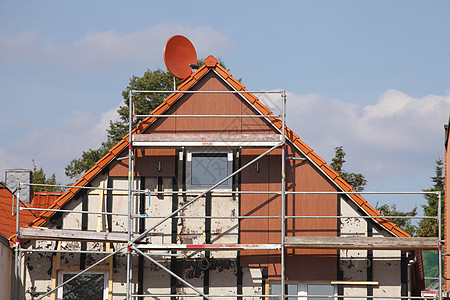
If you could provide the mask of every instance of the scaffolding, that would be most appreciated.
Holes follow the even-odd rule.
[[[95,212],[58,209],[19,207],[20,192],[15,203],[13,197],[13,213],[16,217],[15,270],[14,300],[19,298],[20,266],[20,255],[34,252],[46,252],[60,255],[65,253],[92,254],[100,254],[105,256],[61,284],[54,284],[51,289],[34,299],[42,299],[57,292],[59,288],[110,259],[115,255],[126,255],[126,299],[151,297],[201,297],[207,299],[233,297],[239,299],[247,297],[261,297],[281,299],[305,297],[296,295],[289,295],[286,286],[285,254],[287,249],[303,248],[308,249],[387,249],[412,250],[433,249],[439,252],[439,274],[442,274],[441,223],[441,192],[350,192],[286,191],[286,161],[306,158],[286,157],[286,91],[151,91],[130,90],[129,98],[128,156],[117,160],[128,159],[128,189],[103,187],[73,186],[59,186],[66,188],[72,188],[104,192],[111,191],[119,191],[128,194],[128,212],[124,213],[99,211]],[[436,194],[439,200],[438,216],[430,217],[426,216],[406,217],[414,219],[433,219],[438,223],[438,237],[432,238],[384,238],[366,237],[347,239],[343,237],[326,237],[327,240],[302,236],[290,237],[286,236],[286,222],[290,219],[351,219],[372,219],[403,218],[392,216],[304,216],[286,215],[286,196],[292,194],[312,195],[317,194],[332,194],[346,196],[353,194]],[[188,194],[194,197],[167,216],[151,216],[135,213],[134,198],[139,195],[148,194],[150,199],[150,191],[135,187],[135,162],[134,151],[135,147],[156,148],[197,147],[199,146],[216,147],[264,147],[268,149],[215,184],[201,192],[181,191],[159,191],[158,195]],[[178,251],[206,251],[278,250],[280,254],[281,276],[281,291],[279,295],[263,294],[259,295],[249,294],[218,295],[205,293],[156,260],[155,257],[178,257]],[[249,191],[233,190],[227,194],[274,194],[281,197],[281,208],[279,215],[255,216],[183,216],[178,214],[207,194],[221,193],[214,190],[222,184],[276,149],[281,149],[281,179],[279,191]],[[146,236],[163,223],[172,218],[227,219],[273,219],[280,220],[281,236],[279,243],[261,244],[150,244],[140,243]],[[212,94],[225,93],[237,94],[241,97],[245,94],[277,94],[281,96],[282,106],[282,114],[257,115],[135,115],[134,94],[153,94],[155,93],[179,93],[183,94],[206,93]],[[278,134],[263,135],[247,134],[222,136],[213,134],[184,136],[159,134],[154,136],[133,134],[132,121],[145,117],[160,118],[183,118],[187,117],[204,118],[261,118],[267,120],[275,118],[281,119],[281,128]],[[26,228],[19,228],[20,210],[53,211],[51,212],[127,217],[127,232],[92,232],[82,235],[79,231]],[[186,286],[192,289],[193,294],[132,294],[132,255],[142,256],[178,280]],[[116,249],[108,247],[107,251],[47,249],[36,249],[22,248],[21,240],[50,240],[58,242],[72,240],[123,244]],[[157,220],[155,224],[141,233],[134,233],[133,221],[141,218],[153,218]],[[356,299],[362,296],[352,296],[336,295],[332,296],[308,295],[308,298]],[[372,299],[423,299],[410,296],[366,296]],[[442,276],[439,276],[439,288],[437,298],[442,300]],[[22,183],[18,186],[31,186],[36,184]],[[160,253],[161,249],[172,253]]]

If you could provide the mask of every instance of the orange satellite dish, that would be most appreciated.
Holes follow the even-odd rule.
[[[170,38],[166,43],[164,51],[164,58],[165,64],[169,72],[175,77],[182,81],[188,78],[192,73],[191,69],[190,64],[197,64],[197,55],[194,47],[190,41],[186,37],[179,35],[175,35]]]

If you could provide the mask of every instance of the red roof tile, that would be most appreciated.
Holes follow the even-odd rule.
[[[239,81],[232,77],[228,77],[227,82],[234,88],[238,91],[242,91],[246,90],[245,88]]]
[[[349,184],[339,176],[330,171],[330,167],[301,140],[291,130],[286,127],[285,132],[288,139],[333,182],[341,191],[352,192],[353,190]],[[244,91],[247,89],[218,63],[217,59],[212,56],[205,58],[205,64],[194,73],[180,85],[178,89],[182,91],[188,90],[210,70],[214,70],[229,84],[238,91]],[[95,177],[100,172],[102,168],[108,164],[121,152],[128,146],[128,133],[124,138],[103,157],[99,161],[93,168],[87,171],[75,185],[84,185]],[[347,195],[366,212],[369,216],[380,216],[379,212],[369,205],[365,199],[356,193]],[[183,95],[180,93],[175,93],[168,96],[165,101],[152,112],[152,114],[162,114],[179,99]],[[411,236],[399,228],[393,223],[385,219],[373,219],[396,236],[405,237]],[[269,115],[273,114],[257,97],[249,93],[243,95],[262,115]],[[147,129],[157,118],[148,117],[142,121],[132,133],[140,133]],[[71,193],[72,188],[58,199],[54,206],[61,207],[72,197]],[[45,223],[53,213],[44,213],[41,217],[35,220],[33,224],[37,226]],[[282,121],[278,118],[269,118],[273,125],[280,130],[282,129]]]
[[[286,128],[286,134],[285,134],[288,139],[293,142],[295,142],[296,139],[298,139],[298,137],[293,131],[288,128]]]
[[[353,189],[342,177],[338,176],[334,181],[338,184],[341,189],[346,192],[352,192],[353,190]]]
[[[16,231],[16,217],[12,215],[12,211],[11,207],[13,199],[13,195],[11,191],[4,185],[0,183],[0,234],[6,238],[10,238],[15,235]],[[26,227],[32,222],[35,217],[29,210],[21,210],[19,214],[19,227]],[[20,207],[26,207],[25,204],[20,203]],[[18,199],[14,196],[14,203]]]
[[[227,80],[230,75],[231,74],[222,68],[216,68],[215,70],[223,79]]]
[[[61,192],[37,192],[33,193],[33,198],[30,204],[30,207],[37,208],[47,208],[51,206],[63,193]],[[40,215],[45,211],[34,211],[34,214],[39,216]]]
[[[302,141],[299,138],[295,140],[295,143],[304,154],[307,155],[312,152],[312,149],[308,146]]]
[[[339,175],[339,174],[326,164],[322,166],[322,170],[324,171],[327,176],[333,180],[337,178]]]
[[[310,159],[312,159],[314,162],[318,167],[321,167],[327,163],[315,153],[312,150],[308,155]]]
[[[362,195],[356,194],[354,196],[353,194],[353,199],[357,204],[361,206],[365,204],[366,203],[368,202],[361,196]]]

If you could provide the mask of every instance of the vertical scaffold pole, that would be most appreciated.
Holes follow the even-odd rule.
[[[133,108],[133,103],[132,98],[133,96],[132,91],[129,91],[129,138],[128,169],[128,214],[127,237],[127,241],[128,245],[127,250],[127,268],[126,272],[127,276],[126,289],[126,299],[129,300],[131,299],[131,278],[132,274],[131,253],[130,254],[131,249],[130,240],[131,242],[132,226],[132,198],[133,172],[132,165],[133,161],[132,156],[132,128],[133,116],[132,112]]]
[[[286,140],[285,135],[285,129],[286,107],[286,93],[283,89],[282,94],[282,142],[281,171],[282,175],[281,180],[281,225],[281,283],[282,299],[284,300],[286,295],[285,282],[285,237],[286,229],[285,231],[286,220],[285,216],[286,210],[286,201],[285,196],[286,198],[285,189],[286,186],[285,181],[285,144]]]
[[[19,217],[20,205],[19,207],[20,199],[20,194],[21,184],[19,181],[19,185],[18,192],[16,198],[16,227],[15,248],[15,267],[14,288],[14,300],[18,300],[19,298],[19,285],[20,287],[19,278],[19,226]]]
[[[438,275],[439,281],[439,299],[442,299],[442,275],[443,277],[442,268],[442,253],[441,234],[441,191],[437,192],[438,200],[438,238],[439,242],[438,251],[438,260],[439,277]]]

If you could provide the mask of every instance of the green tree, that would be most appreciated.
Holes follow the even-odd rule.
[[[435,172],[435,176],[431,178],[434,185],[430,188],[422,191],[426,192],[441,191],[441,205],[442,209],[441,220],[441,239],[444,239],[444,197],[445,199],[444,191],[444,187],[443,164],[442,159],[438,158],[436,161]],[[424,219],[419,222],[418,235],[424,237],[434,237],[438,236],[438,222],[434,219]],[[422,206],[425,216],[429,216],[433,217],[438,216],[438,206],[439,202],[438,195],[433,193],[434,194],[425,194],[424,196],[428,203]]]
[[[38,169],[36,165],[34,160],[32,160],[33,165],[32,182],[34,184],[41,184],[56,185],[60,184],[56,181],[56,176],[54,172],[48,179],[44,171],[42,166]],[[61,188],[57,187],[45,186],[33,186],[33,191],[36,192],[48,191],[49,192],[61,191]]]
[[[384,216],[403,216],[401,217],[416,216],[417,214],[417,206],[412,211],[408,212],[398,211],[395,204],[389,205],[385,204],[380,207],[377,202],[376,209]],[[417,226],[413,224],[411,218],[387,218],[392,222],[400,228],[411,235],[411,236],[415,236],[417,231]]]
[[[364,176],[360,173],[351,173],[343,170],[343,164],[345,163],[345,159],[346,154],[343,149],[343,145],[335,148],[335,156],[332,160],[332,162],[330,165],[346,182],[350,184],[355,191],[360,192],[364,190],[364,186],[368,183]]]
[[[124,99],[124,103],[117,111],[120,117],[118,121],[114,122],[110,121],[110,126],[107,130],[107,140],[103,142],[98,149],[91,149],[83,152],[80,158],[73,159],[65,168],[65,174],[70,178],[79,178],[84,172],[88,170],[116,144],[128,133],[129,115],[129,90],[136,90],[170,91],[173,90],[174,78],[169,72],[158,69],[154,71],[147,69],[142,77],[132,76],[127,87],[122,93]],[[166,93],[155,93],[151,94],[135,93],[133,97],[135,105],[135,115],[146,115],[159,106],[168,94]],[[132,125],[133,129],[143,118],[134,118]],[[201,59],[196,62],[200,68],[205,62]],[[226,68],[225,64],[218,58],[219,63],[222,67]],[[182,83],[177,79],[175,82],[176,88]]]

